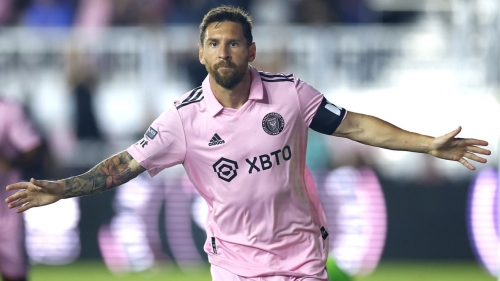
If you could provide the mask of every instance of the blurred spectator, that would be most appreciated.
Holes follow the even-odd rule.
[[[92,28],[96,27],[99,28],[107,26],[111,22],[112,11],[113,5],[112,0],[86,0],[80,2],[75,17],[75,25],[79,27],[88,28]]]
[[[112,19],[112,13],[113,5],[112,0],[86,0],[80,2],[75,15],[75,21],[74,26],[80,29],[80,34],[79,38],[83,42],[89,43],[91,45],[96,44],[100,39],[105,27],[109,26]]]
[[[370,9],[367,5],[365,0],[338,0],[339,11],[340,15],[340,22],[348,24],[355,24],[372,23],[377,21],[377,12]]]
[[[98,127],[93,106],[93,97],[96,85],[97,85],[97,73],[90,63],[88,57],[76,50],[70,51],[68,64],[69,66],[68,77],[70,88],[75,96],[76,110],[76,134],[79,140],[89,140],[96,141],[101,140],[101,133]]]
[[[294,22],[302,24],[323,24],[335,22],[339,20],[338,10],[334,9],[335,1],[325,0],[298,0],[295,6],[295,11]]]
[[[23,13],[26,8],[31,2],[31,0],[0,0],[0,26],[7,26],[14,25],[18,24]]]
[[[0,25],[5,25],[8,21],[11,14],[12,6],[12,1],[10,0],[2,0],[4,1],[0,1]]]
[[[297,0],[295,4],[294,15],[292,21],[301,24],[325,24],[330,23],[353,24],[386,23],[391,24],[404,23],[413,21],[418,12],[412,11],[376,11],[371,9],[367,0]],[[254,0],[258,2],[262,0]]]
[[[27,26],[42,27],[68,27],[72,25],[77,5],[77,0],[33,0],[27,8],[23,17],[23,24]]]
[[[171,0],[142,0],[141,3],[143,11],[141,20],[143,25],[150,26],[161,26],[163,25],[168,9],[172,6]]]
[[[207,10],[207,6],[209,1],[205,0],[171,0],[171,4],[169,13],[165,21],[169,24],[199,24],[199,19],[203,17]]]
[[[112,2],[113,8],[111,24],[115,26],[137,26],[141,25],[152,26],[157,26],[162,25],[167,13],[171,6],[171,0],[113,0]]]
[[[142,5],[140,0],[114,0],[113,3],[113,10],[112,25],[121,26],[132,26],[140,24]]]
[[[14,102],[0,99],[0,187],[0,197],[5,198],[15,192],[9,192],[5,190],[5,186],[21,180],[21,173],[23,169],[29,166],[39,157],[40,153],[41,139],[39,135],[34,129],[32,124],[25,113],[22,106]],[[26,281],[28,277],[28,260],[26,252],[24,220],[23,216],[9,210],[7,206],[0,206],[0,224],[3,228],[0,232],[0,272],[1,276],[4,281]]]

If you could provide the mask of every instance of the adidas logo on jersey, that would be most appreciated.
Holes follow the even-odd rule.
[[[213,146],[223,144],[226,142],[220,138],[222,137],[220,137],[216,132],[210,141],[208,145],[211,146]]]

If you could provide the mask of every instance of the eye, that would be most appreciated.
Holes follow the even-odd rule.
[[[238,43],[236,42],[231,42],[230,45],[232,47],[237,47],[238,45]]]
[[[209,43],[211,47],[216,47],[217,46],[217,42],[212,41],[212,42]]]

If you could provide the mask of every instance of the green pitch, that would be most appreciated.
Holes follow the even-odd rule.
[[[488,274],[480,265],[473,261],[469,262],[444,262],[438,261],[434,262],[382,262],[370,276],[360,276],[353,279],[357,281],[442,281],[492,281],[497,279]]]
[[[95,281],[133,281],[167,281],[171,280],[178,281],[195,281],[202,280],[211,281],[209,267],[195,269],[183,271],[171,266],[162,266],[148,272],[119,275],[112,274],[106,268],[103,263],[98,262],[79,261],[68,265],[60,266],[55,266],[37,265],[32,268],[31,281],[86,281],[90,280]],[[354,281],[458,281],[464,280],[485,281],[492,281],[497,279],[487,274],[476,262],[382,262],[374,273],[368,276],[358,276],[353,278]]]

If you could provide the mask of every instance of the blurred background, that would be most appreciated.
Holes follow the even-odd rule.
[[[493,280],[499,269],[498,202],[498,146],[500,138],[500,3],[496,0],[147,0],[0,0],[0,96],[22,102],[44,138],[44,162],[25,172],[25,178],[57,179],[82,173],[111,154],[121,151],[140,139],[152,121],[173,101],[202,82],[206,75],[205,67],[198,62],[199,23],[208,9],[224,4],[239,6],[250,12],[254,22],[254,37],[257,47],[256,68],[271,72],[290,72],[317,88],[332,102],[349,110],[377,116],[405,129],[437,137],[462,126],[461,136],[487,140],[492,154],[474,173],[455,162],[440,160],[424,155],[378,149],[310,132],[307,162],[313,173],[329,221],[331,256],[342,270],[355,278],[377,273],[377,267],[402,262],[406,264],[444,263],[471,264],[487,280]],[[51,271],[88,261],[103,262],[107,271],[119,276],[134,272],[155,272],[159,268],[173,266],[185,272],[198,267],[208,274],[206,256],[202,251],[206,206],[179,166],[151,178],[145,174],[124,186],[97,196],[67,200],[25,213],[28,254],[34,269],[33,280],[47,280],[35,269],[50,267]]]

